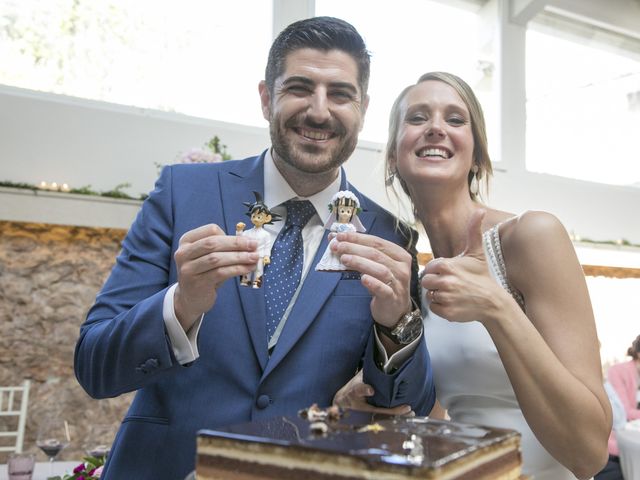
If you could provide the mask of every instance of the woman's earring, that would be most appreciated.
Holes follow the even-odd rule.
[[[395,169],[394,171],[389,171],[387,176],[385,179],[385,185],[386,187],[390,187],[394,182],[396,174],[396,173]]]
[[[478,167],[475,163],[471,169],[471,170],[473,174],[469,187],[471,195],[475,197],[477,195],[478,195],[479,190],[478,171]]]

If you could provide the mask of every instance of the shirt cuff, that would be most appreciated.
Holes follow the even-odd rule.
[[[204,314],[192,326],[186,333],[175,315],[174,302],[174,293],[178,283],[174,283],[166,292],[163,303],[163,316],[164,322],[174,355],[178,362],[182,365],[195,361],[199,356],[197,344],[197,338]]]
[[[387,353],[378,335],[377,330],[374,325],[373,329],[375,337],[375,340],[379,362],[382,366],[382,369],[385,374],[389,374],[397,371],[416,350],[424,332],[424,329],[417,338],[396,352],[390,357],[388,357]]]

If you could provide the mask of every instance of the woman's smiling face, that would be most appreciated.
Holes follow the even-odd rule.
[[[471,119],[468,108],[455,89],[443,82],[435,80],[429,80],[419,83],[410,89],[404,99],[400,113],[400,127],[398,131],[395,158],[397,170],[401,177],[411,186],[429,179],[446,180],[467,183],[468,174],[472,166],[474,149],[473,133],[471,127]]]

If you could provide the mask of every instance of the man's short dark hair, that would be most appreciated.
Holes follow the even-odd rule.
[[[356,62],[358,69],[358,81],[363,99],[367,92],[370,70],[370,55],[366,48],[365,42],[355,28],[347,22],[338,18],[322,16],[305,19],[292,23],[282,31],[274,41],[270,49],[265,74],[265,79],[268,90],[273,95],[275,80],[285,69],[285,62],[287,55],[296,50],[304,48],[311,48],[325,51],[340,50],[350,55]]]

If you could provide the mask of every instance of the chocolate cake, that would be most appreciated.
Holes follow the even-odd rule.
[[[347,411],[340,415],[311,415],[304,411],[302,415],[241,424],[214,430],[201,430],[198,434],[196,474],[198,480],[240,480],[273,479],[336,480],[359,479],[395,480],[416,478],[446,480],[471,479],[511,480],[520,478],[521,458],[519,446],[520,435],[515,431],[433,420],[426,417],[398,417],[367,414],[363,412]]]

